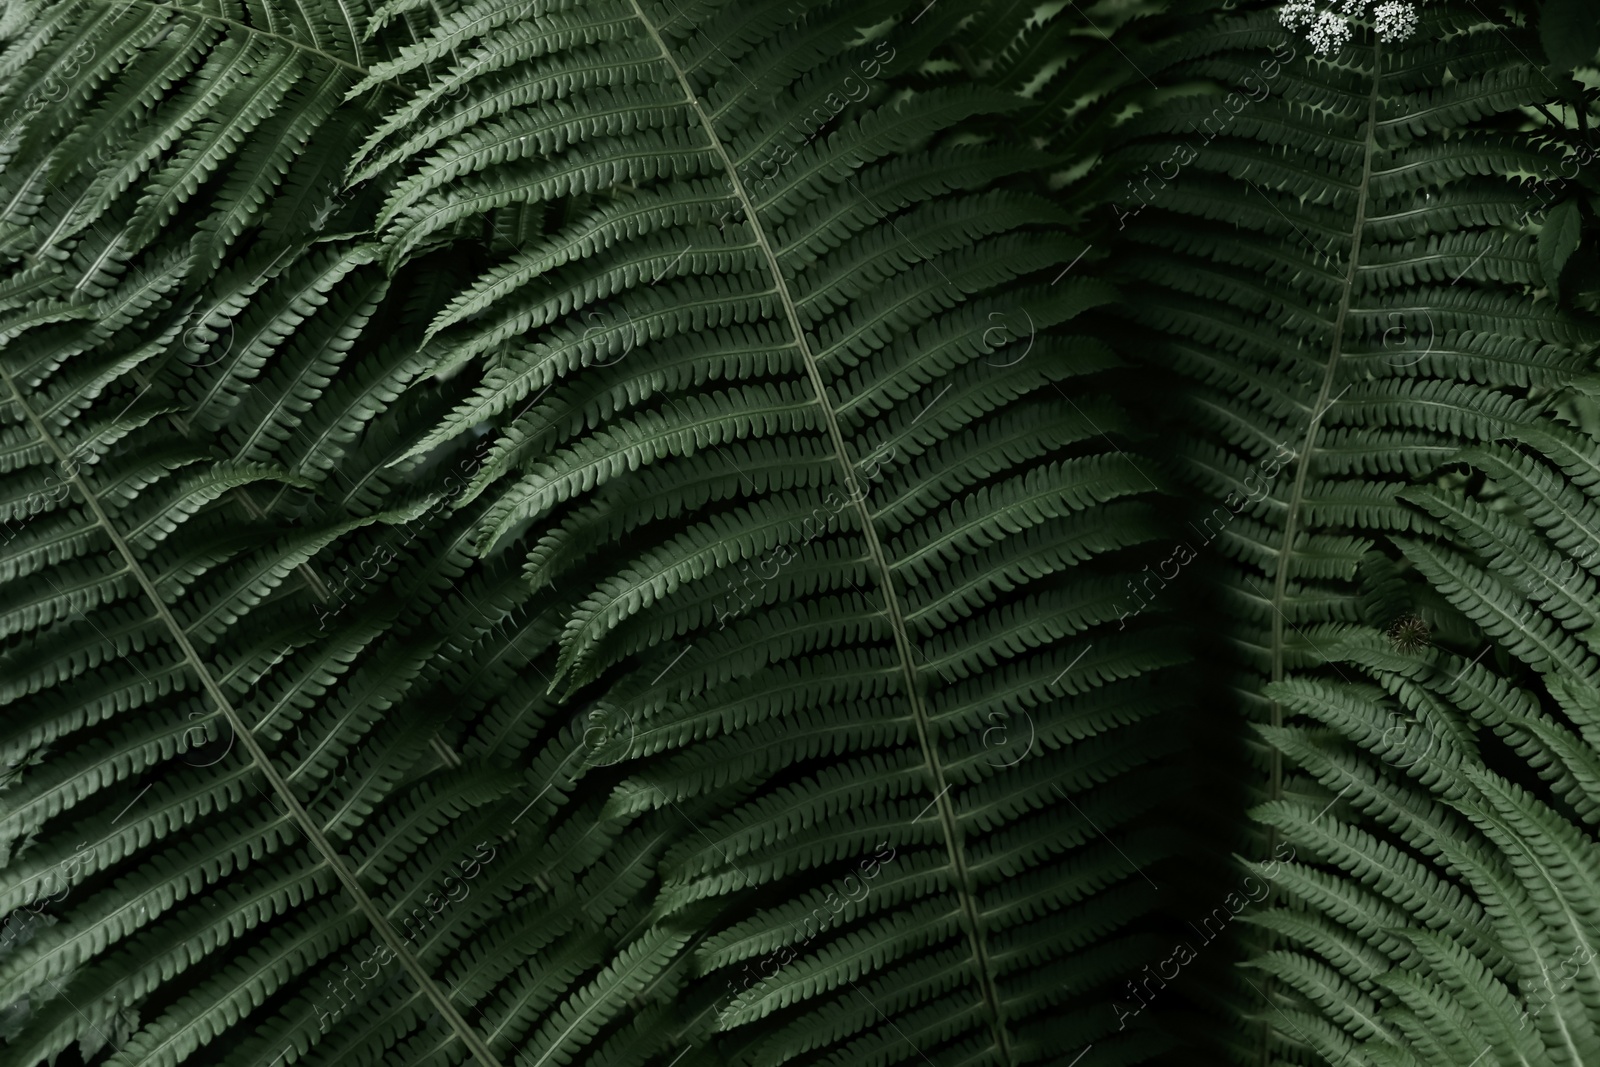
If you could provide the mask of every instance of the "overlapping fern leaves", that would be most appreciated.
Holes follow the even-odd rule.
[[[1595,336],[1582,277],[1561,273],[1596,186],[1581,93],[1561,71],[1541,69],[1529,13],[1487,13],[1432,5],[1412,42],[1387,47],[1366,39],[1320,61],[1263,10],[1193,33],[1145,69],[1160,83],[1211,82],[1216,92],[1181,96],[1133,122],[1125,152],[1130,182],[1116,209],[1129,238],[1123,266],[1153,297],[1138,308],[1152,362],[1182,378],[1180,423],[1197,430],[1172,456],[1201,503],[1192,525],[1227,591],[1236,696],[1263,729],[1261,820],[1271,836],[1295,848],[1296,862],[1273,867],[1278,907],[1265,913],[1247,1000],[1261,1024],[1236,1038],[1237,1062],[1584,1063],[1594,1059],[1595,975],[1592,674],[1594,440],[1582,422]],[[1257,468],[1285,444],[1298,459],[1270,478]]]
[[[1151,903],[1140,869],[1171,849],[1147,817],[1169,789],[1166,670],[1183,655],[1154,615],[1118,625],[1118,571],[1081,565],[1154,537],[1150,481],[1112,441],[1124,419],[1082,384],[1116,360],[1072,322],[1109,296],[1034,180],[1043,160],[1009,125],[1017,97],[911,77],[971,14],[903,5],[512,3],[183,7],[135,2],[36,4],[6,25],[5,253],[5,750],[13,771],[3,810],[7,1062],[206,1063],[1066,1063],[1089,1041],[1111,1058],[1139,1059],[1151,1039],[1118,1032],[1105,988],[1149,947],[1130,927]]]

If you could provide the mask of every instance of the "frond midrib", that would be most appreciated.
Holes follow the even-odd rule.
[[[113,524],[76,463],[72,462],[22,392],[10,370],[0,361],[0,377],[28,421],[64,472],[71,471],[69,479],[152,605],[161,624],[167,629],[207,693],[217,706],[277,797],[281,798],[292,819],[352,897],[371,927],[382,939],[482,1067],[501,1067],[498,1061],[406,947],[290,789],[223,690],[156,589],[151,578]]]
[[[885,613],[890,623],[919,740],[936,795],[934,799],[945,837],[955,889],[958,894],[996,1046],[1007,1067],[1014,1062],[1000,1009],[1001,1001],[983,940],[980,912],[972,892],[960,834],[941,763],[932,740],[929,717],[918,681],[907,624],[894,587],[893,576],[846,447],[815,353],[811,350],[798,314],[797,303],[757,212],[755,203],[742,184],[733,161],[687,77],[638,0],[628,2],[674,75],[719,159],[770,270],[788,324],[808,375],[854,510],[858,518],[873,566],[879,573],[885,601]]]
[[[1382,68],[1381,44],[1375,37],[1373,43],[1371,82],[1369,91],[1361,178],[1358,187],[1348,264],[1333,325],[1329,356],[1297,461],[1296,475],[1286,506],[1284,531],[1277,556],[1272,598],[1271,679],[1274,684],[1284,680],[1286,600],[1289,566],[1295,538],[1321,420],[1331,403],[1329,398],[1341,356],[1344,331],[1359,270],[1361,246],[1369,199],[1376,145],[1376,116]],[[1283,755],[1276,746],[1270,746],[1269,798],[1274,801],[1282,797]],[[1271,1062],[1273,1023],[1263,1015],[1259,1059],[1263,1067]],[[1271,726],[1281,730],[1283,723],[1283,705],[1275,698],[1270,705]],[[1276,844],[1276,830],[1269,830],[1267,850],[1270,855]],[[1269,1004],[1272,987],[1270,975],[1265,996]]]

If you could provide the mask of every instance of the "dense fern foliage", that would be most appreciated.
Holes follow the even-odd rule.
[[[1112,296],[1043,180],[1055,162],[1014,122],[1043,108],[1007,89],[941,85],[932,71],[971,12],[954,5],[542,3],[183,6],[134,1],[7,9],[5,170],[5,747],[5,1062],[204,1063],[1068,1063],[1092,1042],[1106,1059],[1140,1060],[1160,1038],[1119,1028],[1109,987],[1151,950],[1152,864],[1176,848],[1158,813],[1175,793],[1172,671],[1186,654],[1158,617],[1118,619],[1127,550],[1157,537],[1156,485],[1120,445],[1126,419],[1095,383],[1118,359],[1074,324]]]
[[[1595,387],[1600,19],[1578,2],[1307,3],[699,0],[14,1],[0,16],[0,1064],[969,1065],[1180,1063],[1578,1066],[1600,1055],[1600,416]]]
[[[1412,40],[1386,45],[1370,31],[1323,59],[1265,9],[1213,22],[1144,58],[1157,82],[1199,86],[1132,120],[1121,153],[1128,185],[1112,207],[1126,231],[1118,262],[1142,294],[1128,347],[1185,384],[1166,398],[1188,431],[1167,458],[1196,503],[1176,556],[1197,556],[1231,620],[1216,655],[1233,666],[1227,700],[1260,726],[1258,837],[1251,869],[1272,886],[1242,983],[1232,1058],[1239,1063],[1578,1064],[1595,1060],[1595,862],[1593,645],[1595,444],[1587,417],[1594,343],[1592,273],[1570,257],[1588,223],[1595,185],[1589,93],[1562,70],[1529,61],[1542,50],[1533,12],[1428,6]]]

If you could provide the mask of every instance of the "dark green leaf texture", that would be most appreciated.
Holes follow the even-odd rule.
[[[1158,536],[1157,484],[1126,449],[1127,421],[1097,382],[1120,361],[1077,323],[1113,298],[1042,179],[1052,160],[1013,122],[1039,105],[1003,88],[939,85],[917,74],[971,12],[903,5],[500,2],[198,6],[97,2],[39,4],[5,23],[5,300],[4,742],[13,774],[4,798],[6,1062],[456,1064],[1066,1063],[1086,1044],[1135,1060],[1159,1039],[1119,1029],[1107,989],[1141,952],[1155,892],[1144,870],[1176,848],[1155,814],[1173,798],[1180,648],[1159,617],[1119,619],[1124,551]]]
[[[1195,525],[1213,549],[1231,623],[1213,648],[1233,668],[1229,688],[1262,734],[1252,869],[1272,883],[1234,1003],[1240,1024],[1231,1044],[1235,1062],[1585,1064],[1596,1059],[1595,886],[1593,684],[1595,440],[1583,430],[1596,332],[1591,318],[1561,301],[1555,282],[1580,241],[1579,199],[1593,182],[1587,123],[1545,107],[1559,88],[1525,58],[1536,46],[1523,19],[1430,5],[1412,40],[1385,46],[1370,34],[1323,61],[1265,11],[1218,20],[1148,59],[1155,79],[1205,86],[1133,120],[1121,150],[1135,192],[1120,266],[1143,294],[1130,346],[1179,379],[1184,434],[1168,456],[1196,503]],[[1272,477],[1260,469],[1286,446],[1295,459]]]
[[[1600,1060],[1600,480],[1593,12],[1567,3],[1425,3],[1412,35],[1351,3],[1351,40],[1321,57],[1265,3],[701,0],[16,0],[0,17],[0,1065],[694,1067],[1194,1064],[1580,1067]]]

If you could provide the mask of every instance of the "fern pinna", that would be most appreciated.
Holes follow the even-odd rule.
[[[1156,895],[1146,869],[1173,849],[1155,814],[1174,790],[1171,672],[1185,655],[1158,612],[1119,622],[1126,552],[1158,535],[1148,471],[1122,448],[1128,421],[1095,383],[1119,360],[1074,323],[1113,296],[1038,177],[1052,165],[1017,127],[1025,98],[929,77],[973,13],[957,4],[433,2],[182,5],[55,0],[8,7],[3,30],[4,412],[4,877],[4,1062],[287,1064],[1071,1063],[1092,1043],[1099,1063],[1142,1059],[1159,1039],[1118,1027],[1111,987],[1157,945],[1139,925]]]
[[[1185,429],[1168,460],[1196,503],[1186,542],[1200,538],[1229,624],[1217,648],[1233,666],[1226,688],[1259,727],[1257,820],[1250,867],[1274,886],[1232,1001],[1240,1017],[1228,1053],[1235,1063],[1574,1064],[1594,1062],[1600,967],[1595,959],[1594,648],[1596,439],[1586,430],[1594,343],[1592,275],[1568,265],[1595,195],[1592,94],[1558,67],[1541,65],[1536,7],[1425,4],[1412,37],[1385,43],[1370,20],[1355,20],[1350,44],[1319,56],[1274,4],[1208,21],[1143,58],[1156,84],[1185,88],[1130,123],[1118,156],[1127,186],[1112,208],[1125,235],[1117,262],[1135,293],[1118,330],[1151,366],[1182,381],[1163,416]],[[1296,458],[1273,478],[1259,471],[1286,446]]]

